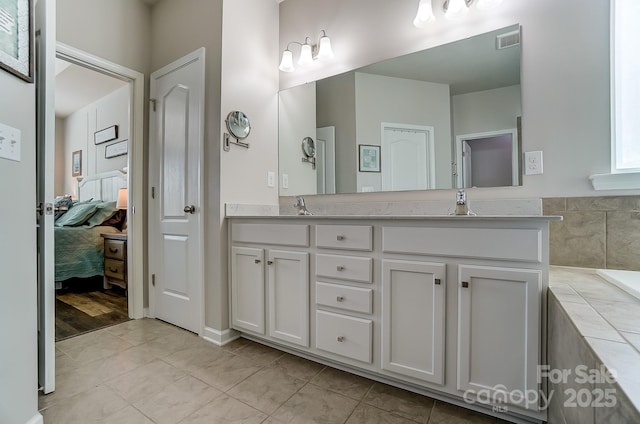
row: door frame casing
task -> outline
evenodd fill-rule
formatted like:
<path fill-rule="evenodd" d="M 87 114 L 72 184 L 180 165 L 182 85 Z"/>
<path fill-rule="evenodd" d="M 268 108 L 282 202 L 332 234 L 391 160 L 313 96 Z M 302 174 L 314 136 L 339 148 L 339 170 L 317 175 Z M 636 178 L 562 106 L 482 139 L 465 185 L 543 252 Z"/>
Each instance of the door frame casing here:
<path fill-rule="evenodd" d="M 134 319 L 143 318 L 146 314 L 144 308 L 144 277 L 147 262 L 144 255 L 146 239 L 144 237 L 146 209 L 145 203 L 144 168 L 144 74 L 98 57 L 65 44 L 58 42 L 56 46 L 56 57 L 115 78 L 129 82 L 131 89 L 131 97 L 129 115 L 131 124 L 128 163 L 128 181 L 129 190 L 127 226 L 128 244 L 127 254 L 128 282 L 128 309 L 129 317 Z"/>

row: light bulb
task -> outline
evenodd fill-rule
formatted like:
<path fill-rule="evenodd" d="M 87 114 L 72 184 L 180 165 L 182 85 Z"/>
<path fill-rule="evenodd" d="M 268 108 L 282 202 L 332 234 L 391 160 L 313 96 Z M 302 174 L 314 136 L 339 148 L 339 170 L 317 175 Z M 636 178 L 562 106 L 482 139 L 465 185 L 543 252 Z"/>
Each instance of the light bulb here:
<path fill-rule="evenodd" d="M 486 10 L 494 8 L 498 6 L 502 3 L 502 0 L 478 0 L 477 7 L 478 9 L 482 10 Z"/>
<path fill-rule="evenodd" d="M 466 4 L 465 0 L 449 0 L 448 3 L 447 8 L 445 12 L 445 16 L 449 19 L 455 19 L 465 14 L 468 10 L 467 4 Z"/>
<path fill-rule="evenodd" d="M 319 47 L 317 57 L 318 60 L 325 60 L 333 58 L 334 54 L 332 50 L 330 38 L 326 36 L 321 37 L 319 43 Z"/>
<path fill-rule="evenodd" d="M 295 71 L 295 69 L 293 65 L 293 56 L 291 51 L 287 49 L 283 52 L 282 59 L 280 64 L 279 69 L 284 72 L 291 72 Z"/>
<path fill-rule="evenodd" d="M 420 28 L 424 28 L 427 23 L 435 19 L 432 7 L 431 0 L 420 0 L 418 10 L 415 18 L 413 22 L 414 26 Z"/>
<path fill-rule="evenodd" d="M 298 65 L 302 66 L 306 66 L 311 64 L 313 62 L 312 51 L 312 46 L 306 43 L 301 46 L 301 49 L 300 56 L 298 61 Z"/>

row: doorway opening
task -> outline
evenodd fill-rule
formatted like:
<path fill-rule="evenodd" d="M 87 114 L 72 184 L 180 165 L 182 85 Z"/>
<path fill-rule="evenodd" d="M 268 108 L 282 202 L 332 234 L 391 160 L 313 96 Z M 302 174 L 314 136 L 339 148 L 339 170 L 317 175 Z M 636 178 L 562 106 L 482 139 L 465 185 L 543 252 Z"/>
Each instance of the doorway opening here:
<path fill-rule="evenodd" d="M 127 207 L 126 196 L 118 202 L 119 191 L 128 187 L 128 155 L 123 147 L 127 147 L 131 125 L 128 112 L 131 107 L 131 83 L 57 57 L 55 84 L 55 139 L 54 190 L 56 211 L 54 228 L 55 264 L 55 340 L 59 341 L 128 320 L 126 260 L 123 255 L 127 245 Z M 110 273 L 121 283 L 116 285 L 109 282 Z M 119 245 L 112 242 L 117 235 Z"/>
<path fill-rule="evenodd" d="M 519 154 L 517 128 L 482 133 L 468 134 L 456 136 L 456 152 L 458 168 L 457 175 L 457 187 L 463 188 L 480 187 L 495 187 L 519 185 Z"/>

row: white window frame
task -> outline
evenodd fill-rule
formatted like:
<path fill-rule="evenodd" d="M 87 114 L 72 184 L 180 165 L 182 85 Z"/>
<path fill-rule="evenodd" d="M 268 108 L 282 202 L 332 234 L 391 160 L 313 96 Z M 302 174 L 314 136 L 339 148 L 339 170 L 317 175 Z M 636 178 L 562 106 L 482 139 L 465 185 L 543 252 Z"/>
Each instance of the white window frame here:
<path fill-rule="evenodd" d="M 622 148 L 629 143 L 640 143 L 640 133 L 629 137 L 622 137 L 628 121 L 624 121 L 620 112 L 622 105 L 622 93 L 624 82 L 621 70 L 621 40 L 631 40 L 630 34 L 622 34 L 620 25 L 616 26 L 617 14 L 628 13 L 627 9 L 622 13 L 620 5 L 624 2 L 632 3 L 638 0 L 611 0 L 610 19 L 610 46 L 611 110 L 611 173 L 594 175 L 590 177 L 595 190 L 618 189 L 640 189 L 640 167 L 631 167 L 621 163 Z M 635 101 L 640 105 L 640 97 Z"/>

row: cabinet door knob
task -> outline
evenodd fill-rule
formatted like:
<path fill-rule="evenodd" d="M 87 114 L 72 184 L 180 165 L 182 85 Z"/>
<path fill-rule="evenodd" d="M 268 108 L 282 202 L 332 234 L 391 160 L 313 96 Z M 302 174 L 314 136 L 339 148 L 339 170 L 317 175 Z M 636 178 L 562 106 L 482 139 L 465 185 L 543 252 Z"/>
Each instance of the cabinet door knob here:
<path fill-rule="evenodd" d="M 342 266 L 338 265 L 337 267 L 337 271 L 342 271 L 346 268 L 343 266 Z"/>
<path fill-rule="evenodd" d="M 117 253 L 119 249 L 117 248 L 109 247 L 109 251 L 112 253 Z"/>
<path fill-rule="evenodd" d="M 342 302 L 344 301 L 344 297 L 342 296 L 337 296 L 336 300 L 338 301 L 336 302 Z"/>
<path fill-rule="evenodd" d="M 344 240 L 344 236 L 342 235 L 337 235 L 337 240 L 340 241 Z"/>
<path fill-rule="evenodd" d="M 262 261 L 259 259 L 254 259 L 254 261 L 257 265 L 258 264 Z"/>
<path fill-rule="evenodd" d="M 273 261 L 269 261 L 271 260 L 267 261 L 268 266 L 269 265 L 272 265 L 273 263 Z"/>
<path fill-rule="evenodd" d="M 344 336 L 338 336 L 337 339 L 338 342 L 342 343 L 344 340 L 345 339 Z"/>
<path fill-rule="evenodd" d="M 464 281 L 461 283 L 463 288 L 467 288 L 469 287 L 469 283 Z"/>
<path fill-rule="evenodd" d="M 109 271 L 113 273 L 119 272 L 118 271 L 118 270 L 116 267 L 115 269 L 111 267 L 109 267 Z"/>

